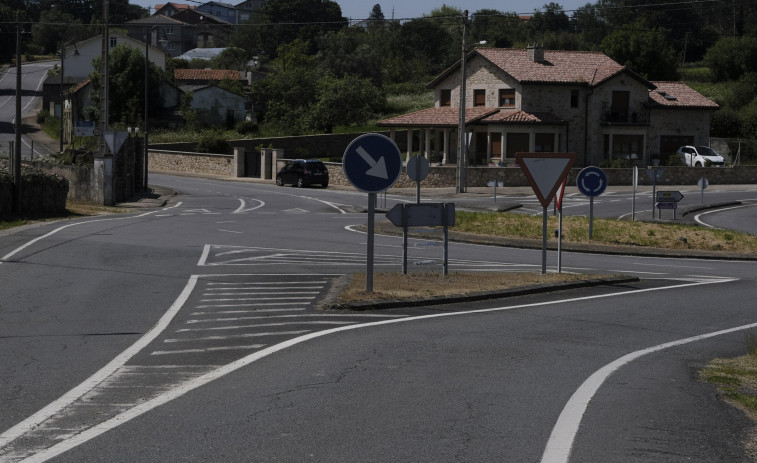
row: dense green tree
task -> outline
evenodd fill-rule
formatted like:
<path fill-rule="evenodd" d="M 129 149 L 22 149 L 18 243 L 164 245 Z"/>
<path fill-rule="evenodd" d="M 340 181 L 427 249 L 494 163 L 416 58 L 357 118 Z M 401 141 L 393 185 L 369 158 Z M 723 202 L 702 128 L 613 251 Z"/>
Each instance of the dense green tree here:
<path fill-rule="evenodd" d="M 317 89 L 317 97 L 308 114 L 308 127 L 330 134 L 335 126 L 345 126 L 360 125 L 377 116 L 384 108 L 386 104 L 386 98 L 384 92 L 373 84 L 369 80 L 354 76 L 346 76 L 342 78 L 337 78 L 330 76 L 325 76 L 318 80 Z"/>
<path fill-rule="evenodd" d="M 380 4 L 375 4 L 372 9 L 369 15 L 368 19 L 372 21 L 383 21 L 385 18 L 381 8 Z"/>
<path fill-rule="evenodd" d="M 247 64 L 250 58 L 247 52 L 243 49 L 236 47 L 228 47 L 218 55 L 209 60 L 206 66 L 213 69 L 234 70 L 244 71 L 248 68 Z"/>
<path fill-rule="evenodd" d="M 307 54 L 314 54 L 318 51 L 314 47 L 318 37 L 327 31 L 338 30 L 347 26 L 347 21 L 342 17 L 341 8 L 337 3 L 331 0 L 268 0 L 256 18 L 259 26 L 254 28 L 253 32 L 255 36 L 253 42 L 256 43 L 256 48 L 265 54 L 275 58 L 275 50 L 280 46 L 299 39 L 312 45 Z"/>
<path fill-rule="evenodd" d="M 547 32 L 569 31 L 570 27 L 570 19 L 564 11 L 562 6 L 553 2 L 546 4 L 539 10 L 535 10 L 534 14 L 528 22 L 529 27 L 534 31 L 542 33 Z"/>
<path fill-rule="evenodd" d="M 573 33 L 579 35 L 580 48 L 587 50 L 598 50 L 603 39 L 609 34 L 610 30 L 609 24 L 601 15 L 597 4 L 587 4 L 573 12 L 570 19 L 571 29 Z"/>
<path fill-rule="evenodd" d="M 525 40 L 527 32 L 524 23 L 516 13 L 503 13 L 497 10 L 489 9 L 483 9 L 475 12 L 472 16 L 470 28 L 470 36 L 472 43 L 477 43 L 481 41 L 486 41 L 488 46 L 492 46 L 502 48 L 510 48 L 517 42 Z"/>
<path fill-rule="evenodd" d="M 340 78 L 349 75 L 357 76 L 368 79 L 375 85 L 381 86 L 382 80 L 382 57 L 376 48 L 371 47 L 369 34 L 361 27 L 342 29 L 338 32 L 328 33 L 319 40 L 318 68 L 323 73 L 328 73 Z"/>
<path fill-rule="evenodd" d="M 614 31 L 603 40 L 601 47 L 602 51 L 616 61 L 650 80 L 676 80 L 678 76 L 678 59 L 665 31 L 659 29 L 653 30 L 646 29 L 642 23 L 638 27 Z"/>
<path fill-rule="evenodd" d="M 0 63 L 4 63 L 10 61 L 15 49 L 16 39 L 16 27 L 12 24 L 15 20 L 15 11 L 4 4 L 0 3 Z"/>
<path fill-rule="evenodd" d="M 32 30 L 33 42 L 38 48 L 40 54 L 52 54 L 58 52 L 61 48 L 62 43 L 67 43 L 74 40 L 75 28 L 73 25 L 80 23 L 71 14 L 65 13 L 58 9 L 50 9 L 42 12 L 40 22 L 33 25 Z"/>
<path fill-rule="evenodd" d="M 704 58 L 705 63 L 710 69 L 714 80 L 718 81 L 739 79 L 744 73 L 757 71 L 757 37 L 724 37 L 711 47 L 708 50 Z"/>
<path fill-rule="evenodd" d="M 144 89 L 145 62 L 144 55 L 138 50 L 125 45 L 119 45 L 111 49 L 109 57 L 109 121 L 113 123 L 136 124 L 144 121 Z M 148 75 L 149 106 L 148 110 L 150 115 L 154 114 L 160 103 L 159 85 L 165 78 L 162 71 L 153 64 L 149 62 Z M 99 71 L 102 59 L 98 57 L 93 60 L 94 71 L 90 75 L 92 88 L 99 88 L 102 77 Z M 90 116 L 99 120 L 99 92 L 92 92 L 91 97 L 92 106 L 89 110 Z"/>

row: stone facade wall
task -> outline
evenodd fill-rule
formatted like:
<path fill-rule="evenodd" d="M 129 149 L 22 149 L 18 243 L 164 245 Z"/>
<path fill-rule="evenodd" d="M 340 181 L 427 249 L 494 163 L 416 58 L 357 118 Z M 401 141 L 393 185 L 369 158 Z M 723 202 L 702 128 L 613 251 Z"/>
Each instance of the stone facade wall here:
<path fill-rule="evenodd" d="M 757 166 L 742 166 L 733 168 L 704 167 L 700 168 L 678 167 L 660 167 L 664 172 L 656 184 L 661 185 L 696 185 L 701 176 L 707 178 L 710 184 L 757 184 Z M 491 181 L 501 182 L 502 186 L 515 187 L 530 186 L 520 167 L 468 167 L 468 187 L 487 187 Z M 422 183 L 423 188 L 435 188 L 456 187 L 456 166 L 430 166 L 428 177 Z M 623 186 L 632 186 L 633 173 L 632 169 L 616 169 L 606 168 L 602 171 L 607 175 L 608 185 Z M 329 183 L 333 185 L 350 185 L 344 174 L 340 163 L 326 163 L 330 177 Z M 399 180 L 395 183 L 394 188 L 408 188 L 417 186 L 403 171 Z M 638 185 L 651 185 L 646 169 L 639 169 Z M 567 184 L 574 186 L 581 168 L 573 168 L 569 174 Z M 277 168 L 282 167 L 286 160 L 278 160 Z"/>
<path fill-rule="evenodd" d="M 151 149 L 148 156 L 149 164 L 149 171 L 158 171 L 184 173 L 206 174 L 232 177 L 236 177 L 236 163 L 233 155 L 168 151 Z"/>

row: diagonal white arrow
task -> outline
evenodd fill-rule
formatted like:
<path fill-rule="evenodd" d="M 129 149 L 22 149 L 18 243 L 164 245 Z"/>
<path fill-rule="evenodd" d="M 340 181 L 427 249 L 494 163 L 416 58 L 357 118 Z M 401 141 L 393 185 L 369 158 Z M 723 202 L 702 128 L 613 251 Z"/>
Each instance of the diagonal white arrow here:
<path fill-rule="evenodd" d="M 364 149 L 360 146 L 356 147 L 356 151 L 361 157 L 370 167 L 366 172 L 366 174 L 371 176 L 378 177 L 384 179 L 388 179 L 388 174 L 386 169 L 385 160 L 383 156 L 380 157 L 378 161 L 374 160 L 370 154 Z"/>

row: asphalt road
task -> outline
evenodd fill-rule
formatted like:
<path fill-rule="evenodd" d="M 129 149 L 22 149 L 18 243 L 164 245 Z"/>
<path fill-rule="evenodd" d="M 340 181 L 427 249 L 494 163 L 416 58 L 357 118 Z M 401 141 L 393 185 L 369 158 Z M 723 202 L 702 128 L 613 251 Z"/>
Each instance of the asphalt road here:
<path fill-rule="evenodd" d="M 366 236 L 352 227 L 365 223 L 366 194 L 152 175 L 150 180 L 180 192 L 165 208 L 111 217 L 82 219 L 26 228 L 0 237 L 0 366 L 0 460 L 14 462 L 35 454 L 34 461 L 344 461 L 747 461 L 742 443 L 753 426 L 742 414 L 721 403 L 711 385 L 696 381 L 696 369 L 712 358 L 745 353 L 745 335 L 754 325 L 755 262 L 681 259 L 565 253 L 563 271 L 623 273 L 643 278 L 637 283 L 522 296 L 515 299 L 357 313 L 321 311 L 315 308 L 344 274 L 365 269 Z M 454 244 L 450 245 L 450 270 L 539 271 L 541 251 Z M 436 242 L 410 240 L 411 271 L 439 271 L 441 250 Z M 379 270 L 400 270 L 401 238 L 377 236 L 376 263 Z M 408 199 L 389 195 L 387 206 Z"/>
<path fill-rule="evenodd" d="M 21 107 L 22 121 L 29 117 L 33 117 L 39 112 L 42 102 L 42 86 L 49 70 L 57 62 L 49 61 L 47 62 L 38 62 L 22 65 L 21 96 Z M 14 124 L 15 116 L 16 68 L 12 67 L 0 72 L 0 122 L 0 152 L 9 152 L 9 142 L 15 141 L 15 128 Z M 41 143 L 35 134 L 39 129 L 36 125 L 26 123 L 22 125 L 22 141 L 21 154 L 23 159 L 29 159 L 53 152 L 57 152 L 57 147 L 53 147 L 46 143 Z"/>

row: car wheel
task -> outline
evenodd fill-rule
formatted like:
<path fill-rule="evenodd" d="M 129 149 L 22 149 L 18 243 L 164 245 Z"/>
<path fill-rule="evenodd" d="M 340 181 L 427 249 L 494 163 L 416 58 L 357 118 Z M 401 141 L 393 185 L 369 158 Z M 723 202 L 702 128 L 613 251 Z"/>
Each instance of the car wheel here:
<path fill-rule="evenodd" d="M 284 183 L 282 178 L 281 177 L 277 177 L 276 180 L 276 185 L 280 186 L 284 186 Z"/>
<path fill-rule="evenodd" d="M 304 187 L 304 181 L 302 177 L 299 177 L 297 180 L 297 186 L 301 188 Z"/>
<path fill-rule="evenodd" d="M 698 161 L 695 165 L 695 167 L 702 167 L 702 164 L 699 162 Z"/>
<path fill-rule="evenodd" d="M 322 188 L 326 188 L 328 187 L 328 183 L 323 183 L 322 186 Z"/>

